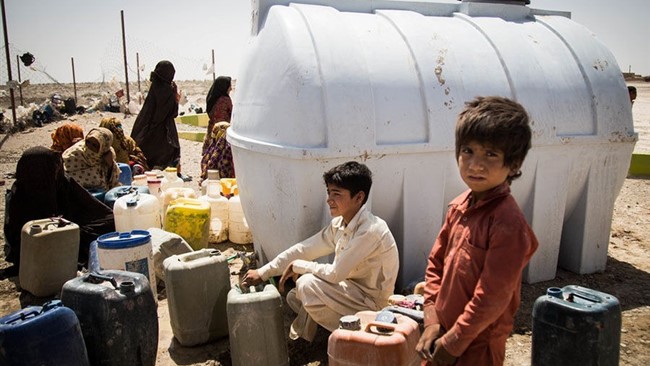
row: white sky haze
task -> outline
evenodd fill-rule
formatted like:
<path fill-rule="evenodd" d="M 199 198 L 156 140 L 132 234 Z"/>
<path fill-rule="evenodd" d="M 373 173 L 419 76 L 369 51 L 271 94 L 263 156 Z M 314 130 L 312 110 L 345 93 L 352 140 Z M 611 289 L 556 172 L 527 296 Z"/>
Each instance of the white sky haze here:
<path fill-rule="evenodd" d="M 251 5 L 249 0 L 107 0 L 5 0 L 5 7 L 12 64 L 16 63 L 15 53 L 29 52 L 36 56 L 36 70 L 45 71 L 30 75 L 33 83 L 52 82 L 48 76 L 59 82 L 72 82 L 71 58 L 74 58 L 76 82 L 98 82 L 115 76 L 120 80 L 124 79 L 120 11 L 124 10 L 128 62 L 132 71 L 136 69 L 136 52 L 143 67 L 141 78 L 145 80 L 157 61 L 168 58 L 177 68 L 176 80 L 211 79 L 213 75 L 202 68 L 211 64 L 212 50 L 215 54 L 216 74 L 236 77 L 250 35 L 251 21 Z M 541 9 L 571 11 L 573 20 L 589 28 L 614 54 L 622 71 L 631 71 L 644 75 L 650 75 L 650 23 L 647 18 L 650 13 L 650 0 L 531 0 L 530 7 Z M 6 57 L 3 52 L 0 80 L 4 83 L 7 79 Z M 437 2 L 457 2 L 453 0 L 441 0 Z M 18 79 L 14 72 L 12 79 Z"/>

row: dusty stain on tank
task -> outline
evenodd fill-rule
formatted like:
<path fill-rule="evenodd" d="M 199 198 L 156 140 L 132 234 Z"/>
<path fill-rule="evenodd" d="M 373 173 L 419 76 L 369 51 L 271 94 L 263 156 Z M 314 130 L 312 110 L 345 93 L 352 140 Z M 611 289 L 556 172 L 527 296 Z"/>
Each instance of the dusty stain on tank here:
<path fill-rule="evenodd" d="M 444 85 L 446 81 L 442 75 L 443 71 L 443 65 L 445 64 L 445 60 L 447 52 L 447 49 L 441 49 L 438 54 L 438 58 L 436 60 L 436 66 L 434 70 L 434 72 L 438 81 L 438 83 L 442 86 Z"/>
<path fill-rule="evenodd" d="M 604 60 L 595 60 L 593 65 L 592 66 L 595 70 L 602 71 L 603 71 L 609 66 L 608 61 Z"/>

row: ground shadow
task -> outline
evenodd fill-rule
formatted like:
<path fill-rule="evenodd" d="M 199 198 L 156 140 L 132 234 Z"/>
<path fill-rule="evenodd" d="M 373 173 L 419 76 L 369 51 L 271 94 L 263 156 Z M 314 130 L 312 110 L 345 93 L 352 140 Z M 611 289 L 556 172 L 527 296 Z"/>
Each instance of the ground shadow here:
<path fill-rule="evenodd" d="M 532 327 L 532 312 L 534 303 L 537 298 L 546 294 L 547 287 L 563 287 L 569 285 L 576 285 L 613 295 L 619 300 L 622 311 L 650 305 L 650 293 L 647 289 L 650 279 L 650 273 L 641 270 L 628 263 L 619 261 L 609 256 L 605 271 L 601 273 L 589 274 L 576 274 L 559 268 L 555 279 L 533 284 L 523 284 L 521 304 L 515 319 L 514 332 L 520 334 L 530 334 Z"/>

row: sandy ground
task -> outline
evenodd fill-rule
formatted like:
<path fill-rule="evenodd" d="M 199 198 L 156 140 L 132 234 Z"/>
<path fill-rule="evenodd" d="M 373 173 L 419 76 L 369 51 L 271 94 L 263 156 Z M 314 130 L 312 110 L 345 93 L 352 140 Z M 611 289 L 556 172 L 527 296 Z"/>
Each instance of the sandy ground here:
<path fill-rule="evenodd" d="M 607 268 L 605 272 L 589 275 L 577 275 L 560 269 L 555 280 L 534 284 L 524 284 L 521 307 L 517 317 L 514 331 L 508 341 L 506 365 L 529 365 L 531 344 L 531 314 L 533 303 L 550 286 L 562 287 L 571 284 L 584 286 L 614 295 L 619 299 L 623 312 L 623 324 L 621 332 L 621 365 L 650 365 L 650 257 L 648 253 L 650 249 L 650 181 L 645 179 L 627 178 L 616 202 L 612 225 Z M 182 347 L 174 340 L 170 325 L 166 299 L 163 291 L 159 297 L 158 313 L 160 326 L 157 365 L 231 365 L 227 338 L 199 347 Z M 58 121 L 40 128 L 28 127 L 23 131 L 12 134 L 0 134 L 0 180 L 7 189 L 11 186 L 17 160 L 26 148 L 39 144 L 49 146 L 51 132 L 64 121 Z M 37 298 L 20 289 L 17 277 L 7 277 L 2 269 L 8 267 L 7 263 L 0 259 L 0 316 L 8 314 L 28 305 L 40 304 L 49 299 Z M 633 109 L 635 128 L 640 137 L 634 152 L 650 153 L 650 83 L 630 83 L 637 86 L 639 95 Z M 291 365 L 327 365 L 327 332 L 319 331 L 316 340 L 311 344 L 301 341 L 288 343 Z M 55 92 L 67 97 L 73 95 L 70 85 L 47 85 L 43 86 L 32 86 L 23 92 L 25 104 L 32 102 L 41 103 Z M 199 176 L 200 143 L 181 140 L 183 172 L 194 177 Z M 68 119 L 83 125 L 85 132 L 97 125 L 102 117 L 112 115 L 124 120 L 125 131 L 129 132 L 135 118 L 118 113 L 96 112 L 73 116 Z M 180 88 L 187 93 L 189 102 L 181 108 L 185 112 L 191 104 L 204 107 L 204 96 L 210 86 L 210 82 L 179 82 Z M 88 106 L 104 92 L 111 89 L 106 85 L 83 84 L 78 87 L 79 104 Z M 250 248 L 225 244 L 218 245 L 218 249 L 246 251 Z M 4 194 L 0 198 L 0 222 L 4 217 Z M 284 320 L 287 327 L 293 316 L 286 310 Z M 8 106 L 8 97 L 0 98 L 0 105 Z M 198 189 L 197 179 L 185 185 Z M 230 271 L 236 272 L 240 263 L 235 261 Z M 203 130 L 190 126 L 183 126 L 182 130 Z M 4 238 L 0 232 L 0 246 L 4 245 Z M 138 90 L 134 85 L 131 89 L 132 96 Z"/>

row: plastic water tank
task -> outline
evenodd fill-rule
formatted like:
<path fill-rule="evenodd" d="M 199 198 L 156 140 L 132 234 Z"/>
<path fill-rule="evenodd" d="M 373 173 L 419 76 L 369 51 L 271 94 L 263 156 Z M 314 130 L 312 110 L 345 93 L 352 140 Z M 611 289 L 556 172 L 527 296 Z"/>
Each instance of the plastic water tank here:
<path fill-rule="evenodd" d="M 328 6 L 317 0 L 258 0 L 253 11 L 253 36 L 241 68 L 228 140 L 232 146 L 243 207 L 263 262 L 271 259 L 292 244 L 315 233 L 330 220 L 325 202 L 322 172 L 349 159 L 365 162 L 375 175 L 368 206 L 377 215 L 386 220 L 398 244 L 401 260 L 399 285 L 403 286 L 423 275 L 427 257 L 444 218 L 448 202 L 467 188 L 459 177 L 454 154 L 454 123 L 465 102 L 479 95 L 499 95 L 512 98 L 524 105 L 532 118 L 533 146 L 522 168 L 523 176 L 512 184 L 512 192 L 542 244 L 523 275 L 528 283 L 555 278 L 557 264 L 576 273 L 604 271 L 614 202 L 625 178 L 637 136 L 633 129 L 630 104 L 623 77 L 612 53 L 586 28 L 571 20 L 568 13 L 532 9 L 522 3 L 499 4 L 467 1 L 445 4 L 422 1 L 337 1 Z"/>

